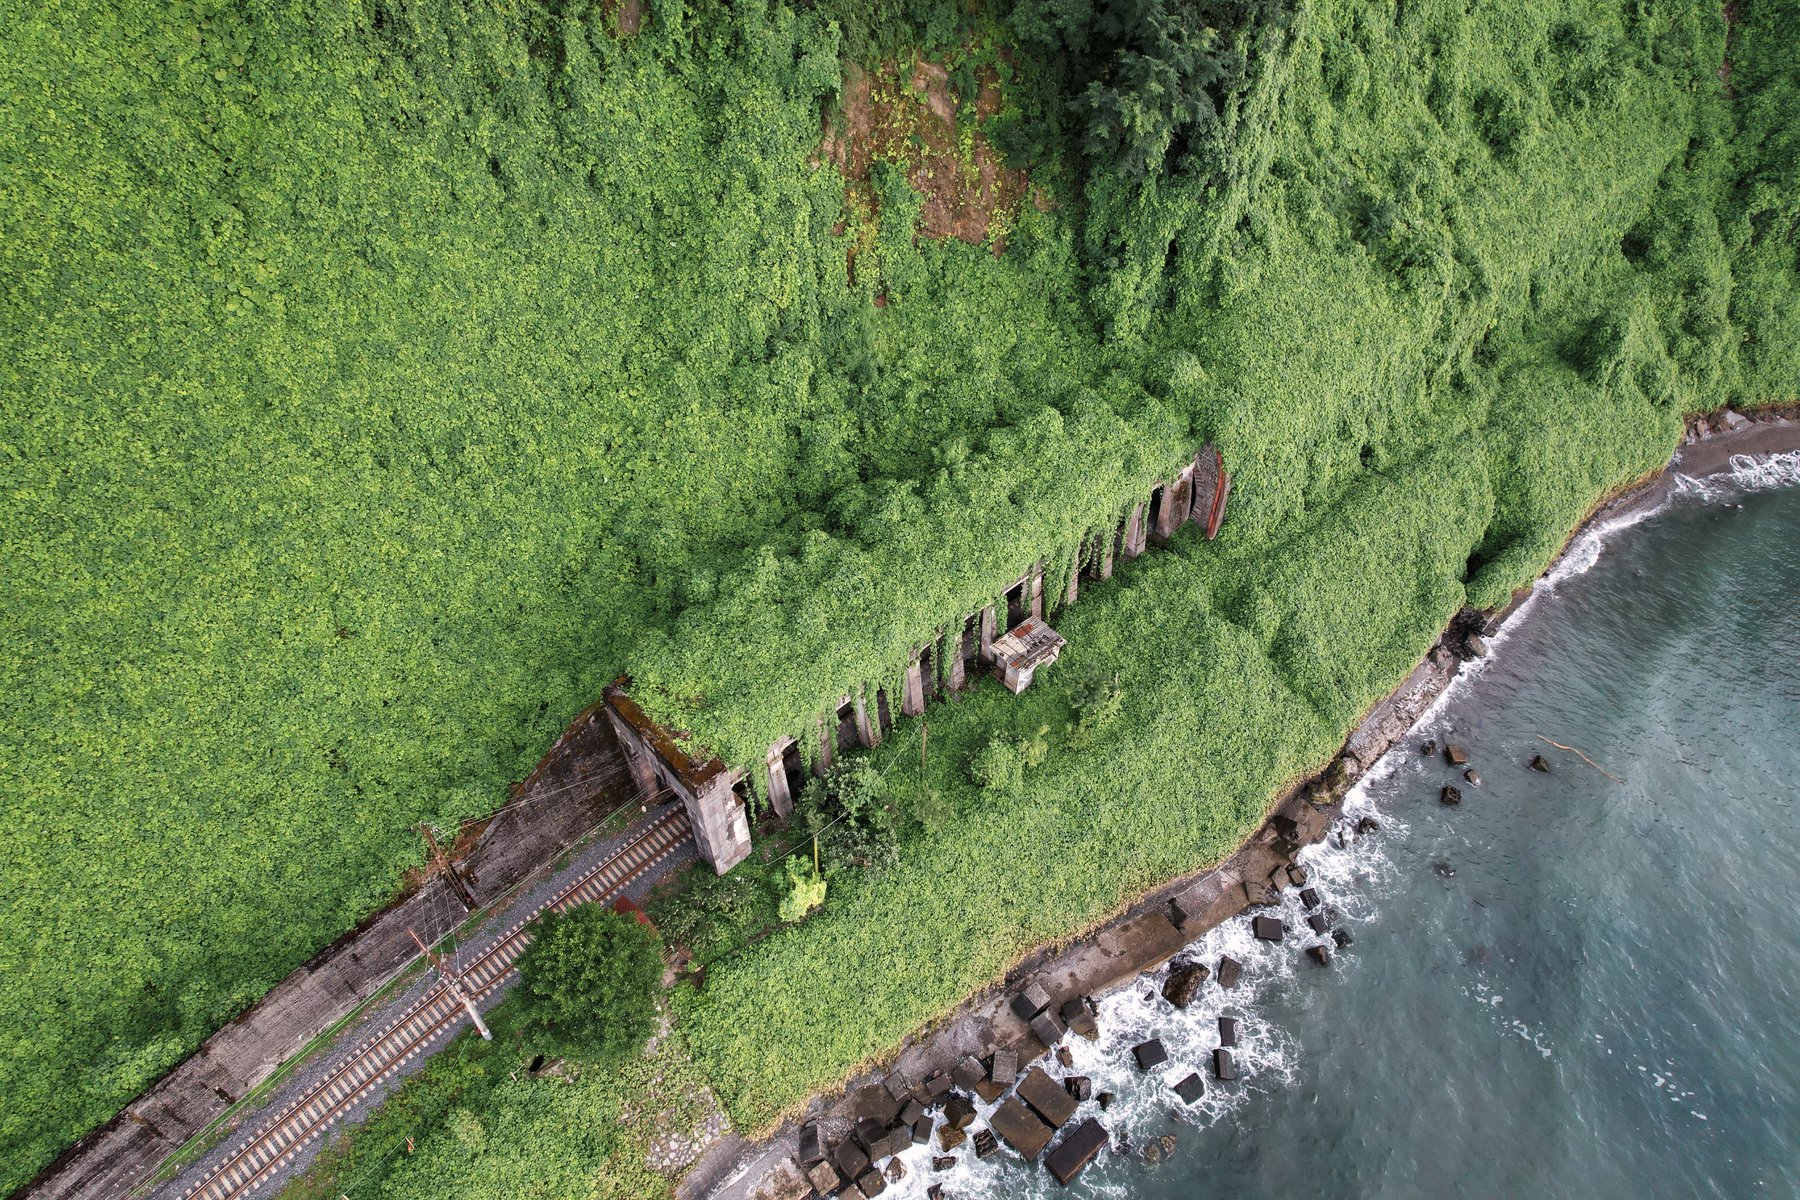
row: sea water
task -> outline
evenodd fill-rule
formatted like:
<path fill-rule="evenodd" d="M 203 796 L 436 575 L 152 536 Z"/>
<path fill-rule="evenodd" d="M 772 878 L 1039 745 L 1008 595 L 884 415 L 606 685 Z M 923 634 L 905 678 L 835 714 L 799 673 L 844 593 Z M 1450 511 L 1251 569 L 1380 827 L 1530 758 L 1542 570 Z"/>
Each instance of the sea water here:
<path fill-rule="evenodd" d="M 1352 795 L 1331 840 L 1301 853 L 1335 925 L 1355 939 L 1322 968 L 1303 955 L 1317 943 L 1293 891 L 1278 911 L 1289 931 L 1280 945 L 1253 941 L 1244 917 L 1211 931 L 1191 951 L 1210 966 L 1228 952 L 1247 967 L 1234 991 L 1208 983 L 1184 1013 L 1160 999 L 1161 974 L 1147 976 L 1101 1000 L 1099 1042 L 1069 1038 L 1075 1073 L 1118 1098 L 1105 1113 L 1091 1100 L 1080 1108 L 1105 1124 L 1114 1143 L 1068 1191 L 1006 1149 L 981 1162 L 964 1146 L 954 1169 L 934 1174 L 925 1146 L 908 1153 L 909 1176 L 888 1195 L 919 1196 L 935 1181 L 952 1197 L 1349 1197 L 1610 1198 L 1800 1196 L 1800 486 L 1800 456 L 1786 456 L 1680 492 L 1671 504 L 1586 534 L 1496 641 Z M 1238 1083 L 1215 1082 L 1209 1066 L 1220 1014 L 1239 1017 Z M 1465 747 L 1481 786 L 1418 749 L 1427 737 Z M 1147 1075 L 1134 1069 L 1129 1047 L 1153 1035 L 1164 1040 L 1171 1062 Z M 1208 1080 L 1205 1098 L 1186 1106 L 1171 1088 L 1192 1071 Z M 1459 807 L 1438 802 L 1446 782 L 1462 787 Z M 1380 831 L 1355 835 L 1360 818 L 1374 817 Z"/>

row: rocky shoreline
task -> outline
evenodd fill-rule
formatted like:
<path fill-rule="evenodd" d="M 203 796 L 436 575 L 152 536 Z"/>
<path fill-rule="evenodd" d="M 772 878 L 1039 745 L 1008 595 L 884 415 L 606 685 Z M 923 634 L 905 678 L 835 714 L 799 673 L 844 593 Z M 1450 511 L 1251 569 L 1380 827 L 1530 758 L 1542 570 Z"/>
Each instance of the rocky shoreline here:
<path fill-rule="evenodd" d="M 972 1113 L 963 1092 L 997 1101 L 1019 1078 L 1019 1097 L 1007 1100 L 988 1122 L 1010 1143 L 1040 1153 L 1057 1133 L 1043 1071 L 1034 1068 L 1067 1032 L 1091 1036 L 1092 999 L 1158 970 L 1211 929 L 1247 911 L 1278 902 L 1283 890 L 1306 887 L 1305 871 L 1294 860 L 1302 847 L 1322 840 L 1342 814 L 1343 798 L 1369 768 L 1407 733 L 1533 591 L 1528 586 L 1497 613 L 1459 612 L 1416 668 L 1396 689 L 1372 707 L 1324 769 L 1285 794 L 1246 842 L 1223 863 L 1156 888 L 1114 918 L 1062 948 L 1043 947 L 1022 959 L 999 985 L 970 998 L 954 1014 L 901 1045 L 887 1068 L 862 1074 L 840 1092 L 813 1098 L 802 1117 L 755 1145 L 733 1136 L 715 1144 L 678 1185 L 678 1200 L 803 1200 L 812 1195 L 867 1196 L 883 1189 L 880 1158 L 929 1139 L 961 1150 Z M 1577 537 L 1595 525 L 1656 508 L 1688 481 L 1728 473 L 1737 457 L 1800 451 L 1800 422 L 1793 411 L 1765 410 L 1752 417 L 1727 410 L 1692 420 L 1667 467 L 1603 500 L 1571 534 L 1557 563 Z M 1082 1146 L 1106 1144 L 1087 1124 L 1068 1133 L 1048 1158 L 1055 1174 L 1085 1165 Z M 1201 987 L 1212 967 L 1197 963 L 1194 970 L 1172 972 L 1170 985 Z M 976 1135 L 976 1153 L 992 1146 L 994 1134 L 984 1129 Z M 1319 945 L 1315 959 L 1328 963 L 1330 947 Z M 1214 1063 L 1216 1073 L 1229 1070 L 1229 1058 Z M 932 1114 L 941 1109 L 948 1122 L 938 1127 Z M 1231 986 L 1228 962 L 1219 983 Z"/>

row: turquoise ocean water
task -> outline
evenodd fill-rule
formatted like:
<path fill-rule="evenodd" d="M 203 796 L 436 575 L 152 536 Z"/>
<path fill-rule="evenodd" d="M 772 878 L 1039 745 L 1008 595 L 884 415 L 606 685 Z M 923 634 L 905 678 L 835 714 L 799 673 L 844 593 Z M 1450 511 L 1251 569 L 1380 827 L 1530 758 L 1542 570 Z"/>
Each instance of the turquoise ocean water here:
<path fill-rule="evenodd" d="M 1249 968 L 1234 992 L 1210 984 L 1184 1014 L 1161 1001 L 1152 976 L 1103 1000 L 1101 1042 L 1073 1042 L 1076 1069 L 1119 1097 L 1103 1115 L 1116 1147 L 1068 1191 L 1009 1154 L 934 1175 L 922 1150 L 909 1155 L 910 1176 L 888 1195 L 919 1196 L 936 1181 L 953 1197 L 1331 1197 L 1612 1198 L 1800 1196 L 1800 487 L 1767 487 L 1781 471 L 1800 481 L 1793 456 L 1740 479 L 1692 487 L 1661 511 L 1584 538 L 1477 666 L 1350 798 L 1350 821 L 1373 815 L 1381 830 L 1358 838 L 1350 827 L 1302 856 L 1352 945 L 1323 969 L 1302 956 L 1314 941 L 1296 896 L 1285 901 L 1289 938 L 1278 947 L 1252 942 L 1242 918 L 1210 934 L 1193 949 L 1208 963 L 1231 951 Z M 1416 749 L 1428 737 L 1461 743 L 1484 781 L 1451 809 L 1437 795 L 1458 773 Z M 1242 1080 L 1216 1084 L 1206 1066 L 1221 1013 L 1242 1019 Z M 1150 1035 L 1163 1037 L 1173 1061 L 1150 1077 L 1131 1068 L 1128 1047 Z M 1208 1096 L 1184 1106 L 1169 1087 L 1193 1069 L 1208 1077 Z M 1173 1156 L 1151 1165 L 1143 1151 L 1173 1133 Z M 1543 738 L 1577 748 L 1621 782 Z M 1551 772 L 1526 767 L 1541 752 Z"/>

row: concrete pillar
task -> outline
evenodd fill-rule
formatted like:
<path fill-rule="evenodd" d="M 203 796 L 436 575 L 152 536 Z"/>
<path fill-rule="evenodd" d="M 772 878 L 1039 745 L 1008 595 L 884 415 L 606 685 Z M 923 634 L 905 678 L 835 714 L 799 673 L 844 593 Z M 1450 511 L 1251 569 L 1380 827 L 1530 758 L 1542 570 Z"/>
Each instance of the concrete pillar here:
<path fill-rule="evenodd" d="M 1070 564 L 1068 582 L 1061 604 L 1065 608 L 1077 602 L 1079 591 L 1079 579 L 1083 556 L 1079 545 L 1074 553 Z"/>
<path fill-rule="evenodd" d="M 1150 532 L 1151 538 L 1159 545 L 1165 545 L 1186 519 L 1191 501 L 1190 488 L 1194 467 L 1190 462 L 1162 486 L 1162 501 L 1158 509 L 1154 528 Z"/>
<path fill-rule="evenodd" d="M 966 687 L 966 679 L 963 646 L 968 619 L 964 618 L 944 640 L 944 649 L 941 653 L 946 665 L 949 690 L 960 692 Z"/>
<path fill-rule="evenodd" d="M 634 783 L 643 797 L 648 798 L 655 795 L 658 790 L 655 768 L 648 753 L 644 750 L 635 731 L 607 706 L 606 712 L 633 778 Z"/>
<path fill-rule="evenodd" d="M 865 699 L 864 688 L 859 684 L 853 694 L 855 717 L 859 739 L 865 747 L 874 748 L 880 744 L 881 736 L 877 723 L 871 719 Z"/>
<path fill-rule="evenodd" d="M 1206 526 L 1206 535 L 1209 540 L 1216 538 L 1225 510 L 1225 505 L 1232 487 L 1232 476 L 1227 472 L 1221 472 L 1217 496 L 1212 508 L 1211 517 Z"/>
<path fill-rule="evenodd" d="M 818 741 L 818 753 L 815 763 L 814 773 L 822 777 L 831 767 L 834 761 L 833 730 L 836 721 L 828 723 L 826 717 L 822 715 L 816 718 Z"/>
<path fill-rule="evenodd" d="M 923 670 L 918 656 L 916 652 L 907 666 L 902 689 L 902 714 L 908 716 L 916 716 L 923 712 L 925 705 Z"/>
<path fill-rule="evenodd" d="M 992 646 L 997 634 L 997 621 L 996 606 L 990 604 L 980 612 L 980 635 L 979 658 L 983 664 L 991 664 L 994 658 Z"/>
<path fill-rule="evenodd" d="M 1032 569 L 1029 575 L 1029 612 L 1031 617 L 1041 621 L 1044 615 L 1043 597 L 1044 585 L 1044 565 L 1041 560 Z"/>
<path fill-rule="evenodd" d="M 1140 500 L 1133 508 L 1127 521 L 1122 553 L 1124 558 L 1131 559 L 1137 557 L 1143 553 L 1146 547 L 1147 535 L 1147 502 Z"/>
<path fill-rule="evenodd" d="M 1116 526 L 1109 526 L 1103 533 L 1103 541 L 1098 571 L 1099 578 L 1103 580 L 1110 579 L 1114 569 L 1115 553 L 1129 533 L 1131 526 L 1129 517 L 1123 535 Z"/>
<path fill-rule="evenodd" d="M 1221 467 L 1218 451 L 1209 443 L 1196 456 L 1190 507 L 1190 519 L 1204 525 L 1208 524 L 1220 483 Z"/>
<path fill-rule="evenodd" d="M 732 785 L 738 777 L 736 773 L 722 772 L 713 778 L 698 795 L 683 796 L 700 854 L 721 876 L 746 858 L 750 850 L 749 828 L 743 804 Z"/>
<path fill-rule="evenodd" d="M 768 789 L 771 807 L 784 822 L 792 813 L 793 803 L 785 768 L 785 750 L 792 742 L 792 738 L 784 738 L 777 741 L 771 748 L 766 757 L 768 769 Z"/>

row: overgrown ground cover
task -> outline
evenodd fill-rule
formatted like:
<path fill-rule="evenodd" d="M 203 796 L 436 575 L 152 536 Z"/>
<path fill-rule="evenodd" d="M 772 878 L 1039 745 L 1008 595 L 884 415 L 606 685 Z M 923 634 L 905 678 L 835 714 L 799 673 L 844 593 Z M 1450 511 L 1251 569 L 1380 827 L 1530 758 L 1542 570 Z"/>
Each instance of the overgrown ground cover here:
<path fill-rule="evenodd" d="M 839 874 L 819 915 L 719 961 L 678 1006 L 698 1070 L 753 1127 L 949 1006 L 1034 942 L 1087 926 L 1144 886 L 1228 851 L 1276 787 L 1317 761 L 1464 599 L 1493 604 L 1540 566 L 1593 498 L 1663 459 L 1685 409 L 1795 399 L 1795 12 L 1759 1 L 1737 9 L 1729 101 L 1719 85 L 1725 23 L 1702 3 L 1306 4 L 1017 5 L 984 15 L 662 3 L 623 41 L 599 8 L 44 9 L 18 14 L 3 83 L 6 459 L 7 851 L 0 967 L 0 1184 L 17 1184 L 252 996 L 380 900 L 417 853 L 408 826 L 484 810 L 619 668 L 708 705 L 679 713 L 718 747 L 752 752 L 838 687 L 886 671 L 916 630 L 1080 529 L 1202 436 L 1217 439 L 1240 481 L 1225 537 L 1143 560 L 1068 616 L 1071 652 L 1042 688 L 1017 701 L 990 688 L 931 714 L 930 810 L 882 871 Z M 844 229 L 844 182 L 817 151 L 845 48 L 867 66 L 921 44 L 948 60 L 971 41 L 995 45 L 1008 103 L 991 132 L 1054 201 L 1020 208 L 1005 249 L 912 240 L 921 198 L 886 171 L 874 227 Z M 1088 668 L 1119 676 L 1125 711 L 1083 748 L 1057 747 L 1014 796 L 976 788 L 967 762 L 997 730 L 1061 729 Z M 427 1114 L 411 1124 L 514 1190 L 572 1117 L 514 1081 L 477 1118 L 503 1156 Z M 627 1181 L 615 1149 L 595 1143 L 567 1180 Z M 899 781 L 913 759 L 904 731 L 876 760 Z M 775 655 L 745 640 L 765 627 L 789 646 Z"/>

